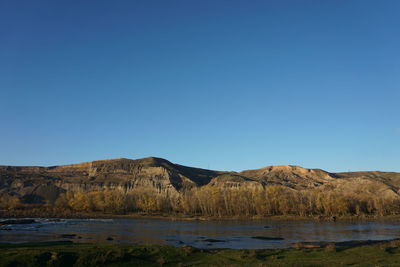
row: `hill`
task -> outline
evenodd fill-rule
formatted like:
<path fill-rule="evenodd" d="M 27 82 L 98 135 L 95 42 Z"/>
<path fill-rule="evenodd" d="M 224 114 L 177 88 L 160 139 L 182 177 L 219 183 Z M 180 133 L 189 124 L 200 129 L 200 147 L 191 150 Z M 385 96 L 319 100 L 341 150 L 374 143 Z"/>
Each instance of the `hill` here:
<path fill-rule="evenodd" d="M 6 192 L 11 194 L 21 196 L 26 202 L 40 202 L 48 200 L 54 200 L 58 197 L 60 193 L 68 191 L 79 192 L 84 192 L 95 191 L 105 189 L 119 189 L 124 191 L 128 191 L 137 188 L 142 188 L 151 189 L 158 193 L 172 194 L 176 194 L 180 191 L 207 184 L 215 177 L 223 173 L 221 172 L 188 167 L 172 163 L 164 159 L 152 157 L 134 160 L 122 158 L 101 160 L 68 165 L 45 167 L 30 167 L 0 166 L 0 192 Z"/>
<path fill-rule="evenodd" d="M 394 212 L 390 205 L 395 205 L 400 199 L 400 173 L 388 172 L 354 172 L 332 173 L 319 169 L 308 169 L 297 166 L 268 166 L 263 168 L 238 172 L 217 171 L 183 166 L 160 158 L 150 157 L 136 160 L 123 158 L 92 161 L 76 164 L 46 167 L 30 166 L 0 166 L 0 196 L 3 200 L 3 208 L 27 204 L 52 205 L 61 197 L 76 198 L 80 194 L 86 194 L 87 199 L 86 209 L 102 210 L 98 206 L 99 198 L 105 198 L 104 192 L 118 192 L 127 203 L 126 196 L 135 195 L 130 201 L 135 203 L 134 208 L 123 208 L 138 210 L 158 206 L 153 211 L 165 209 L 167 205 L 172 212 L 176 206 L 194 213 L 242 213 L 237 207 L 242 203 L 232 204 L 240 199 L 254 206 L 251 213 L 279 213 L 281 209 L 292 210 L 299 209 L 304 206 L 313 213 L 332 211 L 337 207 L 346 204 L 345 213 L 356 213 L 362 210 L 366 212 L 376 212 L 385 203 L 388 207 L 386 213 Z M 224 211 L 206 210 L 205 206 L 222 206 Z M 273 211 L 272 204 L 267 204 L 275 197 L 279 198 L 279 202 L 275 203 L 277 211 Z M 62 204 L 72 208 L 72 201 L 66 200 Z M 331 206 L 329 207 L 318 204 L 322 199 Z M 292 204 L 283 203 L 284 198 L 289 198 Z M 265 211 L 260 211 L 260 207 L 264 207 Z M 308 201 L 306 206 L 302 201 Z M 74 204 L 76 209 L 79 204 Z"/>

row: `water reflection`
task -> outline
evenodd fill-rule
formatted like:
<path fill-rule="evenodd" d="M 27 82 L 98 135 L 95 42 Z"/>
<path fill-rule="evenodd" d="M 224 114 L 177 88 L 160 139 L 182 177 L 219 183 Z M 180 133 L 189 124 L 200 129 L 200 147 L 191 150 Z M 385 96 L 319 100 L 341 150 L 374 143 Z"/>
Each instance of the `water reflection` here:
<path fill-rule="evenodd" d="M 355 240 L 380 240 L 400 238 L 400 223 L 396 222 L 309 222 L 287 221 L 178 221 L 151 219 L 121 219 L 99 220 L 90 219 L 86 220 L 79 219 L 55 220 L 42 219 L 33 224 L 21 225 L 8 225 L 0 227 L 0 242 L 29 242 L 63 240 L 72 240 L 76 242 L 103 242 L 126 243 L 157 244 L 162 243 L 180 246 L 187 245 L 203 248 L 284 248 L 295 242 L 314 241 L 333 241 L 337 242 Z M 268 240 L 271 238 L 283 238 L 283 240 Z M 65 239 L 66 234 L 72 235 Z"/>

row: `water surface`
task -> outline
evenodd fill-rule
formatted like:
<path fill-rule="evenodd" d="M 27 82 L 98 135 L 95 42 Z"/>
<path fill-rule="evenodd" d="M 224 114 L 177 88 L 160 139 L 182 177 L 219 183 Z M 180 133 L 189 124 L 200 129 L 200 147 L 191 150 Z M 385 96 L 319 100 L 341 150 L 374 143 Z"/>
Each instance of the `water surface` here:
<path fill-rule="evenodd" d="M 385 240 L 400 238 L 400 222 L 310 222 L 288 221 L 264 221 L 260 220 L 238 221 L 175 221 L 159 219 L 64 219 L 60 220 L 44 219 L 34 219 L 38 221 L 32 224 L 6 225 L 0 227 L 0 243 L 10 243 L 66 240 L 72 240 L 76 242 L 105 242 L 133 244 L 169 244 L 178 246 L 187 245 L 204 248 L 284 248 L 295 242 L 318 241 L 325 241 L 336 242 L 356 240 Z M 252 238 L 256 236 L 270 238 L 280 238 L 283 240 L 265 240 Z"/>

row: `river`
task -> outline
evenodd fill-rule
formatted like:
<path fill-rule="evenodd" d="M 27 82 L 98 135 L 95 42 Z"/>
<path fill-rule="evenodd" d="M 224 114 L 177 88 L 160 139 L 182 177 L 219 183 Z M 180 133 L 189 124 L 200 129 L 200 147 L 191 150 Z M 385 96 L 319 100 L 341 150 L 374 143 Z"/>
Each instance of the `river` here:
<path fill-rule="evenodd" d="M 400 222 L 393 221 L 349 222 L 317 222 L 264 220 L 212 221 L 175 221 L 163 219 L 134 219 L 35 219 L 36 223 L 28 224 L 13 224 L 0 226 L 0 243 L 38 242 L 45 241 L 71 240 L 75 242 L 104 242 L 132 244 L 169 244 L 179 246 L 188 245 L 200 248 L 232 248 L 236 249 L 243 248 L 249 249 L 274 248 L 285 248 L 296 242 L 319 241 L 337 242 L 357 240 L 385 240 L 400 238 Z"/>

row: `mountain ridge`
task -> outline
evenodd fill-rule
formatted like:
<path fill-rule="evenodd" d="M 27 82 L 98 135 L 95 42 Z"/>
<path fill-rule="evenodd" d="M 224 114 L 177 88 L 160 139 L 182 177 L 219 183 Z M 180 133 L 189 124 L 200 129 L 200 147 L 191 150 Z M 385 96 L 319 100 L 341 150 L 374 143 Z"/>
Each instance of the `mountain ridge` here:
<path fill-rule="evenodd" d="M 109 158 L 90 161 L 86 161 L 78 163 L 65 164 L 44 166 L 38 165 L 6 165 L 0 164 L 0 168 L 4 167 L 27 168 L 50 168 L 70 166 L 74 166 L 93 163 L 120 161 L 125 160 L 129 161 L 158 162 L 156 161 L 162 162 L 166 162 L 171 164 L 189 167 L 185 165 L 174 163 L 166 159 L 159 157 L 150 156 L 148 157 L 140 158 L 136 159 L 124 158 L 125 157 L 117 158 Z M 354 171 L 348 171 L 330 172 L 323 169 L 317 168 L 309 168 L 303 167 L 299 165 L 285 164 L 280 165 L 267 165 L 263 167 L 255 169 L 247 169 L 240 171 L 222 171 L 225 172 L 232 172 L 241 173 L 241 172 L 257 170 L 271 168 L 271 167 L 276 168 L 298 168 L 308 170 L 320 170 L 329 173 L 333 174 L 348 173 L 400 173 L 400 172 L 390 171 L 373 170 L 365 171 L 360 170 Z M 199 167 L 190 167 L 190 168 L 206 170 L 212 170 L 208 169 Z"/>

